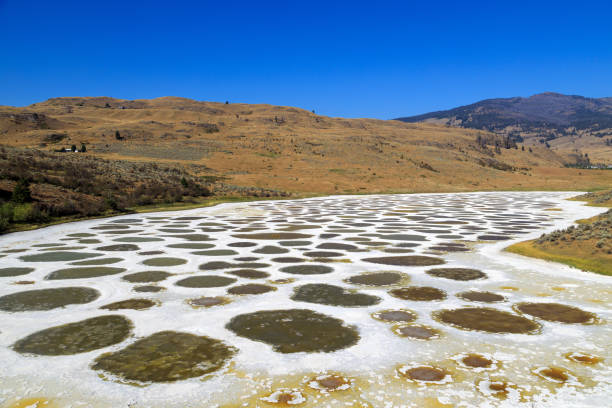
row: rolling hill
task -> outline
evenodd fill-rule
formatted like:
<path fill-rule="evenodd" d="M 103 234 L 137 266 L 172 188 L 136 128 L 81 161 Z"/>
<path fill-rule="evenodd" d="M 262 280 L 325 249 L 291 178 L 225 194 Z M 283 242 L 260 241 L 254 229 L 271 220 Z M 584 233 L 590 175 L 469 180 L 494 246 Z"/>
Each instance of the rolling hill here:
<path fill-rule="evenodd" d="M 527 98 L 519 97 L 490 99 L 448 110 L 428 113 L 416 116 L 399 118 L 398 120 L 410 123 L 421 122 L 437 123 L 449 126 L 484 130 L 505 136 L 528 145 L 548 144 L 552 149 L 570 158 L 580 154 L 587 154 L 593 163 L 612 164 L 612 98 L 587 98 L 582 96 L 566 95 L 555 93 L 540 93 Z"/>
<path fill-rule="evenodd" d="M 86 145 L 87 151 L 83 156 L 109 160 L 174 165 L 182 166 L 195 176 L 210 180 L 223 180 L 224 188 L 262 188 L 298 194 L 401 192 L 428 192 L 507 189 L 569 189 L 581 187 L 604 187 L 610 184 L 612 172 L 580 171 L 564 168 L 569 159 L 540 143 L 529 147 L 498 148 L 500 137 L 487 131 L 449 127 L 437 124 L 367 119 L 349 119 L 321 116 L 302 109 L 281 106 L 204 102 L 175 97 L 166 97 L 149 100 L 125 100 L 103 97 L 52 98 L 23 108 L 0 107 L 0 145 L 40 150 L 61 160 L 71 153 L 52 153 L 65 147 Z"/>

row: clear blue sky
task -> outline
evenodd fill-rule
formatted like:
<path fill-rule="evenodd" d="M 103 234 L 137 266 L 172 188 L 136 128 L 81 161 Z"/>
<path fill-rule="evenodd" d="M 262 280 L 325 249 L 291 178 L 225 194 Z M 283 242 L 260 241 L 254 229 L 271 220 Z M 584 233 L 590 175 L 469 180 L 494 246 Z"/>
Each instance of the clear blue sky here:
<path fill-rule="evenodd" d="M 392 118 L 454 107 L 493 97 L 526 96 L 546 90 L 595 97 L 612 96 L 612 1 L 602 1 L 504 1 L 322 1 L 165 1 L 55 1 L 0 0 L 0 104 L 21 106 L 59 96 L 109 96 L 132 99 L 174 95 L 209 101 L 224 101 L 297 106 L 331 116 Z"/>

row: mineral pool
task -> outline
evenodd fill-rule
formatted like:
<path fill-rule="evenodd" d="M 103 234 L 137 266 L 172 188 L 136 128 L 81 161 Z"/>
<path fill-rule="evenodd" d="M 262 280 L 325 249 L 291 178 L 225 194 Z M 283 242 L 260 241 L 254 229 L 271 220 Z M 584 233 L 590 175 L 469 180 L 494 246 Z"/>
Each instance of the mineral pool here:
<path fill-rule="evenodd" d="M 603 210 L 565 199 L 577 193 L 531 192 L 348 196 L 232 204 L 178 212 L 133 215 L 59 225 L 33 231 L 4 235 L 0 240 L 0 407 L 289 407 L 538 407 L 542 406 L 601 407 L 612 401 L 612 311 L 612 278 L 503 252 L 503 247 L 572 224 L 574 220 L 593 216 Z"/>

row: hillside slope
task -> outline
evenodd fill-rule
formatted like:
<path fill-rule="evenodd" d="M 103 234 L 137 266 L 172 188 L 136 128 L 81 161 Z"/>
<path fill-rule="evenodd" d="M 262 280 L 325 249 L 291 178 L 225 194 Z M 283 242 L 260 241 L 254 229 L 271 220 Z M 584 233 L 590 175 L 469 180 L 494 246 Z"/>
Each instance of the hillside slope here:
<path fill-rule="evenodd" d="M 309 194 L 394 192 L 429 192 L 508 189 L 570 189 L 603 188 L 612 184 L 612 171 L 581 171 L 563 168 L 567 159 L 542 145 L 522 149 L 520 145 L 509 149 L 495 147 L 501 138 L 485 131 L 447 127 L 434 124 L 379 120 L 330 118 L 297 108 L 265 105 L 229 104 L 196 101 L 184 98 L 167 97 L 150 100 L 123 100 L 103 97 L 83 98 L 52 98 L 23 108 L 0 107 L 0 144 L 22 148 L 34 148 L 50 152 L 65 147 L 87 145 L 87 156 L 134 162 L 150 162 L 189 166 L 197 176 L 207 176 L 206 180 L 222 178 L 226 186 L 265 188 L 292 193 Z M 52 153 L 58 156 L 77 153 Z"/>
<path fill-rule="evenodd" d="M 400 118 L 398 120 L 411 123 L 418 122 L 429 122 L 459 127 L 485 130 L 513 138 L 518 141 L 524 140 L 529 145 L 548 143 L 552 149 L 564 155 L 588 154 L 592 162 L 612 163 L 612 98 L 587 98 L 580 96 L 551 93 L 542 93 L 526 98 L 521 97 L 490 99 L 449 110 L 434 112 L 416 116 Z"/>

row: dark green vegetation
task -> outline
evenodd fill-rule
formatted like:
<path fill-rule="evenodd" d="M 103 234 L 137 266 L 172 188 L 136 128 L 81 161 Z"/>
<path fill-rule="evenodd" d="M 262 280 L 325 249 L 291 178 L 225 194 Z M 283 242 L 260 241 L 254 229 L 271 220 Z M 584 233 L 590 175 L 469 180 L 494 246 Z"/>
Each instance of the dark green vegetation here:
<path fill-rule="evenodd" d="M 235 353 L 235 349 L 218 340 L 204 336 L 197 336 L 193 334 L 169 331 L 162 331 L 154 334 L 140 340 L 117 352 L 104 354 L 97 358 L 92 366 L 93 370 L 102 370 L 120 378 L 125 381 L 134 381 L 143 383 L 158 382 L 171 382 L 196 377 L 219 370 Z"/>
<path fill-rule="evenodd" d="M 38 311 L 49 310 L 75 304 L 83 304 L 91 302 L 97 299 L 101 294 L 95 289 L 83 287 L 66 287 L 60 288 L 41 289 L 19 292 L 0 297 L 0 310 L 11 312 L 34 311 Z"/>
<path fill-rule="evenodd" d="M 541 326 L 534 321 L 521 316 L 491 308 L 473 308 L 471 307 L 448 310 L 443 310 L 433 313 L 434 318 L 439 321 L 464 330 L 472 330 L 495 333 L 533 334 L 539 332 Z"/>
<path fill-rule="evenodd" d="M 345 325 L 343 321 L 329 316 L 305 309 L 291 309 L 287 310 L 278 310 L 262 311 L 234 316 L 226 327 L 240 336 L 272 345 L 275 351 L 283 353 L 308 352 L 330 352 L 349 347 L 357 343 L 360 337 L 356 329 Z"/>
<path fill-rule="evenodd" d="M 292 300 L 338 306 L 350 307 L 363 306 L 370 306 L 379 303 L 381 299 L 375 296 L 359 293 L 351 292 L 341 287 L 327 284 L 306 284 L 295 289 L 295 292 L 291 298 Z"/>
<path fill-rule="evenodd" d="M 129 319 L 119 315 L 105 315 L 46 329 L 32 334 L 16 342 L 13 347 L 16 352 L 50 356 L 61 355 L 69 355 L 87 352 L 116 344 L 126 339 L 131 331 L 132 325 Z"/>

